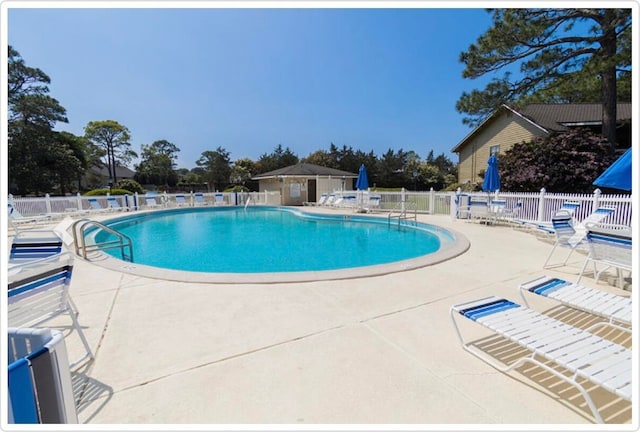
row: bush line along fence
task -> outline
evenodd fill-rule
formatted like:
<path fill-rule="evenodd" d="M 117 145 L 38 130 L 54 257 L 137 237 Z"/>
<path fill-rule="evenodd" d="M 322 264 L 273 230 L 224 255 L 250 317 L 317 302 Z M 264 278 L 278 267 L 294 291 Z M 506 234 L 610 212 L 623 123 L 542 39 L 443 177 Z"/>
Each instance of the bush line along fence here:
<path fill-rule="evenodd" d="M 579 202 L 580 206 L 575 214 L 576 221 L 581 221 L 601 206 L 611 206 L 617 208 L 606 223 L 631 226 L 632 216 L 632 196 L 627 194 L 602 194 L 598 188 L 591 194 L 565 194 L 547 193 L 544 188 L 538 192 L 519 193 L 499 191 L 495 193 L 479 192 L 464 192 L 408 191 L 404 189 L 400 191 L 371 191 L 367 193 L 380 197 L 380 205 L 377 211 L 395 211 L 408 204 L 407 208 L 425 214 L 451 215 L 456 218 L 458 206 L 463 206 L 471 199 L 502 199 L 506 201 L 506 208 L 512 208 L 521 203 L 518 219 L 541 222 L 550 221 L 555 212 L 567 201 Z M 55 197 L 14 197 L 9 194 L 9 202 L 24 216 L 32 216 L 44 214 L 59 215 L 71 214 L 80 210 L 91 210 L 88 198 L 96 198 L 102 207 L 107 208 L 107 195 L 90 197 L 78 195 L 73 196 Z M 227 192 L 203 193 L 207 205 L 268 205 L 277 206 L 281 205 L 280 192 Z M 114 196 L 123 208 L 131 211 L 146 208 L 146 195 L 133 194 Z M 175 194 L 155 194 L 154 196 L 161 206 L 169 207 L 175 205 Z M 189 204 L 194 204 L 194 194 L 184 194 Z M 345 191 L 341 193 L 353 194 L 355 191 Z"/>

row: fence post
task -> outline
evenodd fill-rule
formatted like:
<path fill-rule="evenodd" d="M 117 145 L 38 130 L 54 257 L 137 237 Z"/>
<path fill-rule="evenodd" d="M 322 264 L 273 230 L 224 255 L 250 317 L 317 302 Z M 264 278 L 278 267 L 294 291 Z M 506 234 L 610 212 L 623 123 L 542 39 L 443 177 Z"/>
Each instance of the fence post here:
<path fill-rule="evenodd" d="M 538 222 L 542 222 L 544 221 L 545 211 L 545 196 L 546 190 L 547 189 L 543 188 L 540 191 L 539 199 L 538 212 Z"/>
<path fill-rule="evenodd" d="M 46 213 L 50 214 L 52 212 L 51 210 L 51 206 L 50 197 L 49 193 L 46 193 L 45 196 L 45 203 Z"/>
<path fill-rule="evenodd" d="M 459 194 L 461 193 L 461 188 L 458 188 L 456 192 L 451 192 L 450 194 L 449 205 L 449 212 L 452 219 L 457 219 Z"/>
<path fill-rule="evenodd" d="M 430 193 L 429 206 L 428 213 L 433 215 L 434 213 L 435 215 L 435 192 L 432 186 L 430 189 Z"/>
<path fill-rule="evenodd" d="M 78 191 L 76 197 L 77 201 L 77 206 L 78 210 L 83 210 L 82 201 L 81 195 Z"/>
<path fill-rule="evenodd" d="M 602 193 L 600 189 L 598 188 L 596 189 L 595 190 L 593 196 L 593 203 L 592 212 L 599 208 L 600 206 L 600 198 Z"/>

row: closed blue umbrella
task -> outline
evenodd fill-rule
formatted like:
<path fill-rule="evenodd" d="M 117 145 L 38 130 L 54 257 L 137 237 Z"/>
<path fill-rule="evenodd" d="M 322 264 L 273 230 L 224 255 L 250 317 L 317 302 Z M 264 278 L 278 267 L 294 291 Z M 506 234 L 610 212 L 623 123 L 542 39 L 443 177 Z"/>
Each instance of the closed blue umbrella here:
<path fill-rule="evenodd" d="M 366 168 L 364 164 L 362 164 L 359 169 L 359 172 L 358 177 L 356 183 L 356 189 L 361 191 L 363 190 L 367 190 L 369 187 L 368 178 Z"/>
<path fill-rule="evenodd" d="M 488 161 L 488 166 L 486 170 L 482 187 L 483 191 L 492 192 L 500 189 L 500 177 L 498 167 L 498 160 L 495 155 L 491 155 Z"/>
<path fill-rule="evenodd" d="M 602 187 L 625 190 L 630 191 L 632 188 L 631 184 L 632 178 L 632 151 L 630 147 L 625 153 L 621 156 L 595 180 L 593 184 L 597 186 Z"/>

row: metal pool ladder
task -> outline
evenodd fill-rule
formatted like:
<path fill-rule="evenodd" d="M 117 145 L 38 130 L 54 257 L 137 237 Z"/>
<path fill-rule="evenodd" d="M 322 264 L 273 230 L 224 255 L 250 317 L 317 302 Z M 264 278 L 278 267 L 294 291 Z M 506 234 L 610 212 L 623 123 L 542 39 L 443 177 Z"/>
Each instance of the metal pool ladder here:
<path fill-rule="evenodd" d="M 400 203 L 400 208 L 397 206 L 389 213 L 388 218 L 388 224 L 391 225 L 392 219 L 398 219 L 398 225 L 400 225 L 402 220 L 408 220 L 413 219 L 415 225 L 417 222 L 417 206 L 415 202 L 411 201 L 407 201 Z M 408 214 L 408 210 L 412 210 L 412 214 Z"/>
<path fill-rule="evenodd" d="M 133 262 L 133 248 L 131 239 L 127 236 L 101 223 L 94 220 L 83 218 L 73 223 L 72 228 L 76 254 L 81 256 L 86 259 L 88 253 L 103 250 L 120 249 L 122 260 L 130 262 Z M 109 240 L 98 243 L 90 244 L 86 244 L 85 239 L 85 234 L 90 229 L 101 229 L 115 237 L 115 240 Z"/>

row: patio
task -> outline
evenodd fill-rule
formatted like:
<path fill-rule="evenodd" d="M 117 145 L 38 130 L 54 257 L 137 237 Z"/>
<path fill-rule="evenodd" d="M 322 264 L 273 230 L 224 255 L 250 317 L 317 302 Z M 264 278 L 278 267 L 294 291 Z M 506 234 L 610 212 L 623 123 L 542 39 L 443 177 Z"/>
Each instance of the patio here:
<path fill-rule="evenodd" d="M 114 271 L 76 257 L 71 292 L 80 312 L 79 318 L 96 358 L 72 372 L 80 422 L 89 429 L 100 424 L 195 424 L 207 429 L 238 423 L 249 429 L 265 424 L 289 425 L 294 428 L 317 428 L 333 424 L 364 425 L 395 425 L 392 429 L 451 424 L 467 429 L 474 425 L 545 424 L 591 424 L 592 415 L 577 391 L 531 367 L 508 375 L 499 372 L 462 350 L 449 318 L 450 305 L 490 295 L 504 296 L 520 302 L 517 285 L 545 274 L 576 281 L 585 256 L 576 254 L 569 266 L 544 271 L 542 266 L 552 246 L 529 233 L 502 226 L 490 226 L 424 214 L 418 220 L 459 231 L 472 242 L 469 250 L 457 258 L 429 267 L 375 277 L 301 283 L 251 284 L 208 284 L 189 282 L 170 282 Z M 632 406 L 603 391 L 593 396 L 607 423 L 629 424 L 632 420 Z M 581 324 L 594 318 L 578 312 L 569 312 L 548 299 L 532 298 L 531 307 Z M 484 344 L 496 339 L 478 327 L 465 326 L 466 334 Z M 71 359 L 82 348 L 75 334 L 65 338 Z M 598 288 L 631 295 L 608 284 L 607 276 L 599 281 Z M 613 334 L 619 343 L 631 344 L 624 336 Z M 304 208 L 308 211 L 337 212 L 333 209 Z M 594 286 L 594 279 L 586 276 L 581 283 Z M 59 322 L 67 326 L 65 316 Z"/>

